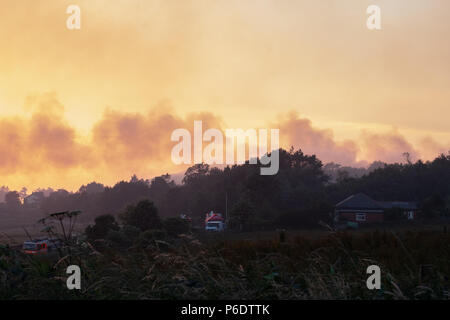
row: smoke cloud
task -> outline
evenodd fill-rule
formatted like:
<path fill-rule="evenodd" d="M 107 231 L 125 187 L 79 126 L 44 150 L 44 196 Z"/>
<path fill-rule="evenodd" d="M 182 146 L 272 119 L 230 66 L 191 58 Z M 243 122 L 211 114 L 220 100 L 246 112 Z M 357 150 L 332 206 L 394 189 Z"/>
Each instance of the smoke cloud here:
<path fill-rule="evenodd" d="M 336 141 L 331 130 L 327 130 L 315 128 L 310 120 L 305 118 L 301 118 L 296 112 L 290 112 L 280 118 L 278 123 L 271 126 L 279 125 L 282 146 L 288 148 L 291 146 L 302 149 L 306 154 L 314 154 L 325 163 L 330 162 L 336 162 L 344 165 L 357 166 L 355 167 L 366 166 L 375 161 L 380 161 L 388 163 L 405 162 L 407 152 L 411 161 L 420 159 L 425 160 L 431 160 L 441 153 L 446 153 L 450 148 L 438 143 L 430 137 L 426 137 L 416 146 L 406 139 L 397 129 L 393 129 L 389 132 L 383 133 L 375 133 L 368 130 L 362 130 L 356 140 Z"/>
<path fill-rule="evenodd" d="M 188 114 L 183 117 L 176 114 L 167 103 L 162 103 L 145 114 L 139 113 L 128 113 L 116 110 L 106 109 L 87 135 L 81 133 L 66 120 L 64 114 L 64 107 L 53 93 L 27 97 L 23 116 L 6 117 L 0 118 L 0 168 L 1 184 L 17 190 L 24 185 L 30 188 L 51 186 L 58 188 L 78 189 L 81 184 L 94 180 L 111 185 L 121 179 L 127 179 L 133 174 L 146 177 L 184 171 L 187 166 L 175 166 L 171 160 L 171 150 L 175 144 L 170 138 L 172 131 L 178 128 L 186 128 L 193 134 L 193 120 L 201 120 L 203 124 L 203 132 L 209 128 L 216 128 L 223 131 L 227 127 L 222 119 L 210 112 Z M 336 162 L 344 165 L 363 166 L 377 160 L 388 162 L 400 162 L 405 160 L 403 153 L 408 152 L 412 160 L 433 158 L 440 152 L 446 152 L 445 147 L 428 136 L 416 147 L 396 130 L 385 134 L 362 131 L 359 138 L 354 140 L 336 141 L 332 131 L 316 128 L 309 119 L 300 117 L 296 112 L 289 112 L 272 123 L 268 129 L 280 129 L 280 145 L 288 150 L 292 146 L 308 154 L 315 154 L 324 162 Z"/>

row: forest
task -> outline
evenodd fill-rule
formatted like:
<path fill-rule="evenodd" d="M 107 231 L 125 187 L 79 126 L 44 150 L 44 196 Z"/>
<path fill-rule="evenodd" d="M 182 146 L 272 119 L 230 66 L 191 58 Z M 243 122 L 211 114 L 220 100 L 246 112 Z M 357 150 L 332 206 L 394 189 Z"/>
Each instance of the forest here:
<path fill-rule="evenodd" d="M 116 217 L 141 200 L 148 200 L 152 202 L 161 218 L 178 217 L 182 214 L 190 215 L 194 225 L 201 225 L 206 213 L 212 211 L 228 214 L 227 219 L 231 228 L 238 228 L 244 231 L 289 228 L 305 229 L 318 227 L 318 222 L 330 223 L 334 205 L 352 194 L 361 192 L 381 201 L 418 201 L 421 219 L 432 219 L 450 217 L 450 154 L 441 154 L 433 160 L 424 162 L 420 160 L 413 163 L 408 159 L 403 163 L 388 164 L 377 162 L 367 169 L 344 167 L 335 164 L 324 164 L 314 155 L 305 155 L 302 150 L 279 150 L 280 162 L 279 174 L 271 176 L 260 175 L 259 165 L 248 164 L 229 166 L 222 169 L 203 164 L 197 164 L 187 169 L 181 184 L 176 184 L 167 173 L 147 181 L 134 176 L 128 181 L 121 181 L 111 187 L 106 187 L 96 181 L 83 186 L 76 192 L 61 190 L 49 192 L 40 191 L 33 193 L 34 201 L 23 201 L 19 192 L 10 190 L 4 197 L 6 202 L 0 204 L 0 215 L 29 214 L 37 218 L 50 213 L 71 210 L 83 211 L 79 220 L 90 224 L 97 216 L 110 215 Z"/>

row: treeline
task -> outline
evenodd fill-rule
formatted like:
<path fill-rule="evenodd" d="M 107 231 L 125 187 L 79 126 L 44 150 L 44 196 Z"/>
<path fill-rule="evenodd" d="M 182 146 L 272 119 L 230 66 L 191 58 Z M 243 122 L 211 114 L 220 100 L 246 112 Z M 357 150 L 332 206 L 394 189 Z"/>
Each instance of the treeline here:
<path fill-rule="evenodd" d="M 418 201 L 421 207 L 423 217 L 436 217 L 450 215 L 450 155 L 441 155 L 432 161 L 401 164 L 386 164 L 376 163 L 367 174 L 355 177 L 339 171 L 339 167 L 334 166 L 336 177 L 329 177 L 321 161 L 313 155 L 306 155 L 300 150 L 287 150 L 279 149 L 280 168 L 278 174 L 271 176 L 261 176 L 259 165 L 242 164 L 220 169 L 203 164 L 194 165 L 187 170 L 181 185 L 175 184 L 167 174 L 148 180 L 139 179 L 134 175 L 130 181 L 122 181 L 109 188 L 95 182 L 81 188 L 75 193 L 59 190 L 41 199 L 37 208 L 32 202 L 21 206 L 34 207 L 42 213 L 47 213 L 70 210 L 80 210 L 84 212 L 82 216 L 85 221 L 91 222 L 95 217 L 106 214 L 117 215 L 126 211 L 128 206 L 145 199 L 153 202 L 160 218 L 175 217 L 184 214 L 191 216 L 194 224 L 200 225 L 208 211 L 224 213 L 228 212 L 227 220 L 230 227 L 244 230 L 255 229 L 269 229 L 278 227 L 307 228 L 317 227 L 319 221 L 331 222 L 333 205 L 354 193 L 363 192 L 377 200 L 390 201 Z M 8 205 L 20 208 L 21 204 L 15 197 L 10 195 Z"/>

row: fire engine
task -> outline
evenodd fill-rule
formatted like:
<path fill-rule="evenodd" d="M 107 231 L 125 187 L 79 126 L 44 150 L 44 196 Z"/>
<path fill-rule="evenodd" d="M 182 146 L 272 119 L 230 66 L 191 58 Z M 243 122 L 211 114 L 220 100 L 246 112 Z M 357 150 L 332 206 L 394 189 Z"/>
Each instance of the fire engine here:
<path fill-rule="evenodd" d="M 208 231 L 224 231 L 225 227 L 225 220 L 220 213 L 214 213 L 212 210 L 211 212 L 206 214 L 205 223 L 205 230 Z"/>
<path fill-rule="evenodd" d="M 29 254 L 46 254 L 50 252 L 54 251 L 59 247 L 61 246 L 61 241 L 58 239 L 50 238 L 52 239 L 46 238 L 37 238 L 39 239 L 34 239 L 29 241 L 25 241 L 23 244 L 22 248 L 24 253 Z"/>

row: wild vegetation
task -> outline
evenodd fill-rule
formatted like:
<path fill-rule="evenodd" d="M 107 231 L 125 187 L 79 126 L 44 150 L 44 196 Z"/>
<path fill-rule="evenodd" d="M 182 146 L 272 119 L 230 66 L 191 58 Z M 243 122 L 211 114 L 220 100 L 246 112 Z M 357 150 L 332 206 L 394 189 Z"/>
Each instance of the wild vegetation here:
<path fill-rule="evenodd" d="M 364 233 L 330 233 L 324 236 L 312 238 L 281 231 L 263 239 L 230 240 L 190 232 L 187 226 L 178 221 L 162 223 L 158 229 L 151 228 L 144 230 L 128 224 L 119 227 L 111 216 L 98 218 L 95 225 L 89 230 L 87 239 L 72 242 L 55 255 L 29 256 L 5 246 L 0 247 L 0 299 L 247 299 L 450 299 L 450 234 L 445 231 L 408 231 L 399 233 L 378 230 Z M 67 290 L 65 268 L 71 264 L 80 265 L 82 272 L 82 290 Z M 382 290 L 368 290 L 365 283 L 367 278 L 366 269 L 373 264 L 380 265 L 382 272 Z"/>

